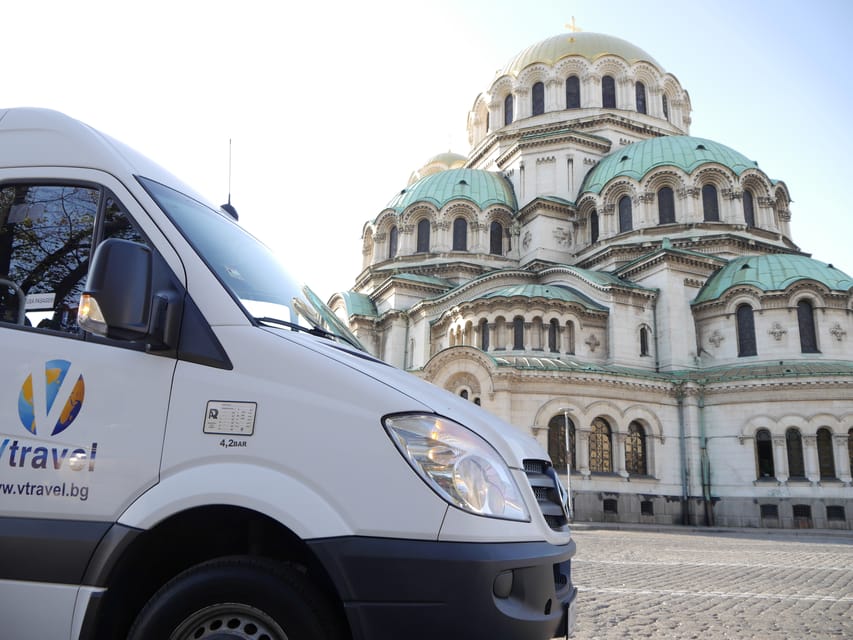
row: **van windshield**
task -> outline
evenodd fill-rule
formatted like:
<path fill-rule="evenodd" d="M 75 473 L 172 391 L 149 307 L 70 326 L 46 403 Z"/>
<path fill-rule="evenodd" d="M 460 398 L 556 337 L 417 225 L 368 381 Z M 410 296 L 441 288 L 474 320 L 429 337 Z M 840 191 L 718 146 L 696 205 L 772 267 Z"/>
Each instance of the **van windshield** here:
<path fill-rule="evenodd" d="M 257 323 L 304 331 L 346 343 L 364 351 L 364 348 L 348 328 L 310 288 L 297 282 L 270 249 L 242 228 L 231 218 L 219 211 L 163 184 L 138 176 L 141 184 L 172 221 L 226 288 Z"/>

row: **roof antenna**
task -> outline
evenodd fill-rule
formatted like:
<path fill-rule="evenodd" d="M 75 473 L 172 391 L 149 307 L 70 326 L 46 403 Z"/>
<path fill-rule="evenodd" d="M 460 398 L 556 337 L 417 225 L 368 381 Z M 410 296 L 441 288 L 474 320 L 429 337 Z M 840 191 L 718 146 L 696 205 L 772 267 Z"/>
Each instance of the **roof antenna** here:
<path fill-rule="evenodd" d="M 228 196 L 227 203 L 220 205 L 222 209 L 231 216 L 234 220 L 238 220 L 238 215 L 236 210 L 231 203 L 231 173 L 232 169 L 231 138 L 229 138 L 228 174 Z"/>

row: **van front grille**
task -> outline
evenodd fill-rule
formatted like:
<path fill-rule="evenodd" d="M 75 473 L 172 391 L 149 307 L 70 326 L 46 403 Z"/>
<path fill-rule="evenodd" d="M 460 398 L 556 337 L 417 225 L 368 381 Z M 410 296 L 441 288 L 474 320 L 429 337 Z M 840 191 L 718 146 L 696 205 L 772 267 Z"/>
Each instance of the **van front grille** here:
<path fill-rule="evenodd" d="M 547 460 L 523 460 L 524 470 L 537 501 L 540 510 L 546 522 L 551 529 L 557 531 L 565 531 L 568 527 L 567 513 L 568 509 L 566 491 L 562 486 L 552 465 Z"/>

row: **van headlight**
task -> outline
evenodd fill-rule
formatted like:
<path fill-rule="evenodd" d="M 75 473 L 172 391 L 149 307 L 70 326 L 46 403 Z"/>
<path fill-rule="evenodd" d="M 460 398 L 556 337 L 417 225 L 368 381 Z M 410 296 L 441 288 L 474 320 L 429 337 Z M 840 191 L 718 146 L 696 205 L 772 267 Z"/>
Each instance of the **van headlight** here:
<path fill-rule="evenodd" d="M 386 429 L 399 450 L 425 482 L 450 504 L 477 515 L 523 521 L 529 521 L 529 514 L 516 484 L 506 463 L 491 445 L 472 431 L 449 419 L 429 414 L 400 414 L 386 417 L 383 422 Z"/>

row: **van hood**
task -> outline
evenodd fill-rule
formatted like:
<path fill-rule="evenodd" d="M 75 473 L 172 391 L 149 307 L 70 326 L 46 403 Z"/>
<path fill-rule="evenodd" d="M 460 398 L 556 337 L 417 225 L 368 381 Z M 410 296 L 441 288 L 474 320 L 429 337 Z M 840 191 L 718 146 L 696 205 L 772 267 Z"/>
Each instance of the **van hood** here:
<path fill-rule="evenodd" d="M 427 409 L 439 415 L 449 418 L 470 429 L 482 437 L 498 451 L 510 467 L 523 470 L 523 461 L 528 459 L 549 460 L 548 455 L 534 438 L 476 405 L 412 374 L 390 365 L 366 353 L 342 344 L 314 336 L 270 327 L 261 328 L 362 373 L 413 400 L 412 411 Z"/>

